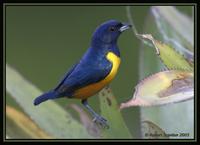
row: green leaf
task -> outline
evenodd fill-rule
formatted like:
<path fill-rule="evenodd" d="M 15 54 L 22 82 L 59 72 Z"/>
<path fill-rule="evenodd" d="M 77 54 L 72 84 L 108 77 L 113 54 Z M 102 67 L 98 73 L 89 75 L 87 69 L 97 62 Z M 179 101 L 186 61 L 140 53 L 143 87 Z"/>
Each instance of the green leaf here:
<path fill-rule="evenodd" d="M 110 88 L 104 88 L 99 94 L 100 103 L 101 115 L 107 119 L 109 124 L 109 128 L 107 129 L 103 129 L 102 132 L 102 138 L 106 138 L 119 139 L 119 138 L 128 139 L 132 138 L 132 136 L 127 127 L 125 123 L 116 100 L 113 94 L 112 93 Z"/>
<path fill-rule="evenodd" d="M 36 87 L 28 81 L 15 70 L 8 65 L 6 65 L 6 89 L 7 91 L 17 102 L 31 118 L 32 120 L 36 122 L 38 126 L 50 135 L 56 138 L 64 139 L 81 138 L 92 138 L 88 133 L 86 129 L 79 123 L 68 113 L 62 108 L 54 102 L 52 101 L 48 101 L 38 106 L 37 107 L 33 105 L 33 100 L 38 96 L 42 94 L 42 92 Z"/>
<path fill-rule="evenodd" d="M 9 134 L 10 138 L 14 139 L 17 138 L 22 138 L 20 139 L 27 138 L 32 138 L 37 139 L 41 138 L 48 139 L 53 138 L 47 134 L 42 130 L 27 116 L 24 113 L 20 112 L 13 108 L 9 106 L 6 106 L 6 134 Z"/>
<path fill-rule="evenodd" d="M 151 11 L 155 19 L 156 24 L 158 29 L 161 34 L 161 36 L 166 43 L 170 43 L 171 44 L 176 48 L 187 53 L 189 51 L 187 51 L 183 49 L 188 49 L 191 51 L 195 50 L 194 49 L 194 23 L 192 19 L 193 18 L 191 18 L 177 10 L 176 7 L 170 6 L 152 6 L 151 9 Z"/>
<path fill-rule="evenodd" d="M 14 122 L 15 121 L 11 119 L 6 116 L 6 139 L 31 139 L 32 137 L 28 134 Z"/>
<path fill-rule="evenodd" d="M 138 34 L 136 35 L 142 39 L 151 41 L 154 46 L 156 50 L 156 53 L 162 61 L 166 66 L 167 68 L 172 69 L 184 69 L 188 70 L 193 71 L 193 63 L 188 61 L 184 56 L 179 53 L 173 48 L 170 46 L 166 44 L 162 43 L 155 39 L 153 37 L 151 34 Z"/>
<path fill-rule="evenodd" d="M 154 23 L 156 23 L 151 25 L 157 25 L 157 32 L 159 32 L 160 33 L 159 38 L 160 39 L 164 42 L 171 45 L 173 47 L 182 54 L 183 54 L 185 58 L 192 62 L 194 61 L 194 53 L 193 55 L 194 47 L 194 23 L 191 17 L 189 17 L 183 13 L 182 13 L 175 8 L 177 7 L 167 6 L 155 6 L 151 7 L 152 16 L 154 17 Z M 192 11 L 192 6 L 188 8 Z"/>
<path fill-rule="evenodd" d="M 179 102 L 185 101 L 193 98 L 194 94 L 194 82 L 193 73 L 187 71 L 173 70 L 168 70 L 166 71 L 160 72 L 152 75 L 148 77 L 141 81 L 140 82 L 135 88 L 135 92 L 133 98 L 127 102 L 126 103 L 122 103 L 120 107 L 121 109 L 124 108 L 132 106 L 146 106 L 161 105 L 170 103 Z"/>
<path fill-rule="evenodd" d="M 169 138 L 183 139 L 190 138 L 190 139 L 194 138 L 194 99 L 191 99 L 191 100 L 180 103 L 156 106 L 148 107 L 140 107 L 140 116 L 141 120 L 149 120 L 154 123 L 160 127 L 165 131 L 170 134 L 188 133 L 190 135 L 188 136 L 182 137 L 178 136 L 174 137 L 173 136 L 169 136 Z M 163 66 L 157 58 L 155 53 L 153 53 L 153 49 L 149 49 L 149 46 L 154 47 L 151 41 L 145 41 L 145 45 L 142 44 L 140 48 L 139 49 L 139 70 L 139 78 L 142 79 L 145 77 L 160 71 L 163 67 Z M 190 49 L 185 49 L 180 48 L 180 49 L 176 47 L 180 44 L 181 47 L 184 46 L 181 41 L 178 40 L 170 34 L 175 34 L 173 29 L 167 29 L 171 27 L 169 27 L 165 29 L 164 25 L 158 29 L 157 23 L 159 23 L 159 19 L 158 21 L 154 19 L 153 15 L 147 15 L 145 22 L 144 20 L 145 25 L 143 30 L 142 31 L 148 34 L 152 34 L 156 38 L 163 41 L 164 42 L 166 42 L 172 46 L 182 54 L 184 54 L 185 53 L 180 51 L 185 50 L 189 53 Z M 138 32 L 137 34 L 136 26 L 134 24 L 133 20 L 136 20 L 131 18 L 132 14 L 134 19 L 134 14 L 136 13 L 136 12 L 133 6 L 132 11 L 128 11 L 129 15 L 128 20 L 129 18 L 129 20 L 133 26 L 134 33 L 137 37 Z M 190 10 L 194 6 L 178 6 L 185 9 Z M 186 58 L 189 62 L 192 61 L 193 57 L 187 57 L 186 55 Z M 172 40 L 173 41 L 167 41 L 167 39 L 163 39 L 163 37 L 165 37 Z M 143 43 L 145 39 L 142 39 Z M 137 107 L 135 107 L 131 109 L 135 109 Z M 174 57 L 172 60 L 175 61 Z M 174 21 L 178 19 L 173 19 Z M 141 39 L 141 37 L 138 37 L 139 38 Z M 173 44 L 176 43 L 175 45 Z"/>

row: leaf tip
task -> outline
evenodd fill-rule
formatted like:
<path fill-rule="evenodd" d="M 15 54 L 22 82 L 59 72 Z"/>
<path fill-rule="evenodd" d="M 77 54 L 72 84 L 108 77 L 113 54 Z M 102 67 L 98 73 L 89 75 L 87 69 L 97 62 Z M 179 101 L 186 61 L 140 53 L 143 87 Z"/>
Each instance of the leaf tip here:
<path fill-rule="evenodd" d="M 150 104 L 146 101 L 140 98 L 134 98 L 124 103 L 121 103 L 120 106 L 120 110 L 125 109 L 123 108 L 127 108 L 133 106 L 133 107 L 136 106 L 149 106 Z"/>

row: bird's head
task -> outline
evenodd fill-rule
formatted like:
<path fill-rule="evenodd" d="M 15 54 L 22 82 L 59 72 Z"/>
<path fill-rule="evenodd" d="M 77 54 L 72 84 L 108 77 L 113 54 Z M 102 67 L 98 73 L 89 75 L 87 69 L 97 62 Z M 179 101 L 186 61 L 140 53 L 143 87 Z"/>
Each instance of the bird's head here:
<path fill-rule="evenodd" d="M 96 29 L 93 35 L 92 42 L 93 43 L 100 43 L 109 44 L 116 43 L 118 38 L 122 32 L 130 28 L 131 26 L 131 25 L 126 23 L 122 23 L 116 20 L 110 20 L 108 21 L 107 21 L 102 24 L 98 27 Z"/>

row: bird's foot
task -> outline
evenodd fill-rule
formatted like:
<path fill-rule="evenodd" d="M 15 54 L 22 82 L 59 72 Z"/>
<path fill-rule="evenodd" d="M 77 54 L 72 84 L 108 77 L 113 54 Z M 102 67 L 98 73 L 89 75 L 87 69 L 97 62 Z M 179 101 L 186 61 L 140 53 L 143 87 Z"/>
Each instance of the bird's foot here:
<path fill-rule="evenodd" d="M 95 122 L 95 123 L 100 125 L 102 127 L 108 129 L 109 127 L 109 126 L 106 119 L 99 115 L 95 115 L 95 118 L 94 116 L 93 122 Z"/>

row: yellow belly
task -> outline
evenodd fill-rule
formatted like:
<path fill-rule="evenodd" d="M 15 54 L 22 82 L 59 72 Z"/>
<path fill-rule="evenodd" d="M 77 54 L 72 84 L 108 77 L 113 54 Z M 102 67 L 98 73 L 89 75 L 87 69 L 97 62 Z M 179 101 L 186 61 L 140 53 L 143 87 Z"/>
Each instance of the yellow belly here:
<path fill-rule="evenodd" d="M 77 90 L 76 92 L 75 90 L 74 97 L 80 99 L 85 99 L 95 94 L 103 88 L 108 84 L 110 83 L 110 82 L 115 76 L 118 70 L 120 63 L 120 58 L 118 56 L 111 52 L 109 52 L 106 57 L 112 64 L 112 68 L 110 72 L 105 79 L 101 80 L 101 81 L 87 86 Z"/>

